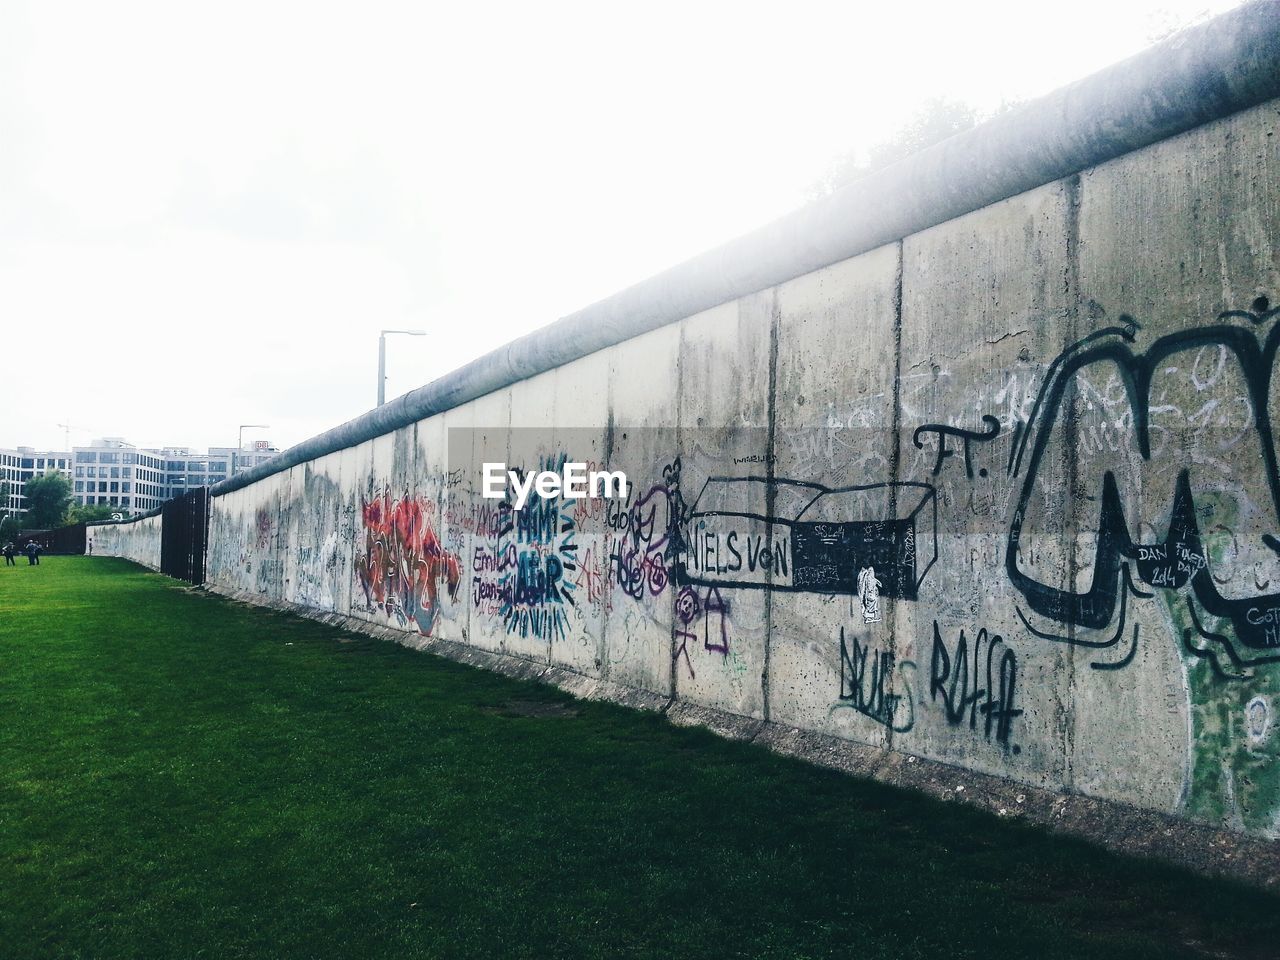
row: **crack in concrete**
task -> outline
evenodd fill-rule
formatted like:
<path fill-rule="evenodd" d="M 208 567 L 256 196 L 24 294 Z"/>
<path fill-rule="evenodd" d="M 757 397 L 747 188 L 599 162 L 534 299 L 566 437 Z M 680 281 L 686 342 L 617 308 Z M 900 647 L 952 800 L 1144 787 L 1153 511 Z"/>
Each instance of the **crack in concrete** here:
<path fill-rule="evenodd" d="M 963 355 L 959 354 L 953 355 L 944 353 L 937 356 L 929 356 L 909 365 L 906 370 L 912 371 L 923 366 L 936 364 L 938 360 L 955 362 L 961 360 Z M 1031 333 L 1030 329 L 1025 328 L 1005 333 L 993 339 L 985 339 L 985 345 L 996 345 L 1006 340 Z"/>
<path fill-rule="evenodd" d="M 1024 335 L 1031 332 L 1027 329 L 1020 329 L 1022 330 L 1013 331 L 1006 333 L 994 339 L 987 339 L 986 342 L 989 346 L 998 344 L 1004 340 Z"/>

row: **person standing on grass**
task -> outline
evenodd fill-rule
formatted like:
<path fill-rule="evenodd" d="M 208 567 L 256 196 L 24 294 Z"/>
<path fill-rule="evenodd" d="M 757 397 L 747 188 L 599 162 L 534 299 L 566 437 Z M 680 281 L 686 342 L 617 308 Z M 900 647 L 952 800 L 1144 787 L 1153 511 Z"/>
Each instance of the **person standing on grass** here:
<path fill-rule="evenodd" d="M 40 546 L 34 541 L 28 541 L 24 551 L 28 557 L 29 565 L 39 565 L 39 558 Z"/>
<path fill-rule="evenodd" d="M 3 546 L 1 551 L 5 559 L 5 566 L 17 565 L 14 558 L 16 550 L 15 546 L 12 541 L 8 541 Z"/>

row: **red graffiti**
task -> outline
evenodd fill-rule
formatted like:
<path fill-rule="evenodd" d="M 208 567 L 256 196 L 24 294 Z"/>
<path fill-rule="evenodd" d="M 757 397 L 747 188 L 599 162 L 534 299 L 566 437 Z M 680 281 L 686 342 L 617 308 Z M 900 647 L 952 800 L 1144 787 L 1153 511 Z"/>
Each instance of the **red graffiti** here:
<path fill-rule="evenodd" d="M 271 514 L 264 508 L 260 508 L 256 511 L 255 518 L 256 544 L 259 549 L 265 549 L 270 542 L 274 523 Z"/>
<path fill-rule="evenodd" d="M 414 622 L 419 633 L 430 635 L 439 611 L 439 587 L 446 584 L 450 598 L 456 601 L 461 581 L 461 565 L 457 557 L 443 547 L 433 527 L 436 511 L 435 503 L 420 496 L 408 495 L 393 500 L 388 487 L 382 494 L 366 501 L 362 497 L 363 551 L 356 557 L 356 573 L 371 609 L 380 609 L 404 625 Z"/>

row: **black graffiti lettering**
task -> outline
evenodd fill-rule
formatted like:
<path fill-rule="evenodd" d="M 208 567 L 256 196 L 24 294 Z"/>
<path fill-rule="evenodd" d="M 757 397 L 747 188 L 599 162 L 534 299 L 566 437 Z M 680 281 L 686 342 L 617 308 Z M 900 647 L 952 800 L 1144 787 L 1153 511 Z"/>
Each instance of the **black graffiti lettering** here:
<path fill-rule="evenodd" d="M 933 433 L 937 437 L 937 454 L 932 474 L 936 476 L 941 472 L 944 460 L 955 455 L 955 451 L 947 446 L 947 438 L 951 437 L 961 441 L 967 478 L 972 479 L 974 475 L 970 448 L 972 442 L 986 442 L 994 439 L 1000 434 L 1000 422 L 992 415 L 983 415 L 982 420 L 987 429 L 983 431 L 968 430 L 943 424 L 925 424 L 918 427 L 913 434 L 913 443 L 917 449 L 923 449 L 924 445 L 921 441 L 922 434 Z M 985 469 L 981 473 L 987 475 Z"/>
<path fill-rule="evenodd" d="M 737 547 L 737 542 L 738 536 L 737 531 L 730 531 L 727 536 L 726 541 L 726 546 L 732 558 L 727 568 L 730 572 L 742 570 L 742 558 L 741 553 Z"/>
<path fill-rule="evenodd" d="M 914 725 L 914 710 L 909 688 L 904 685 L 904 694 L 890 693 L 896 659 L 891 651 L 872 651 L 853 638 L 852 654 L 847 646 L 845 630 L 840 628 L 840 701 L 857 712 L 896 732 L 908 732 Z"/>
<path fill-rule="evenodd" d="M 1006 647 L 1001 653 L 996 676 L 993 682 L 992 671 L 992 657 L 995 647 L 994 643 L 988 648 L 987 665 L 987 689 L 990 695 L 982 708 L 985 718 L 985 736 L 990 739 L 994 730 L 997 742 L 1003 745 L 1008 744 L 1012 720 L 1024 711 L 1013 707 L 1015 694 L 1017 667 L 1016 656 L 1012 649 Z M 1015 746 L 1013 751 L 1018 752 L 1019 748 Z"/>
<path fill-rule="evenodd" d="M 785 577 L 789 571 L 787 559 L 788 545 L 784 540 L 775 540 L 771 546 L 763 535 L 747 537 L 747 554 L 748 570 L 753 572 L 758 569 L 764 571 L 773 569 Z"/>
<path fill-rule="evenodd" d="M 863 570 L 874 569 L 883 597 L 916 600 L 919 587 L 937 558 L 937 507 L 935 487 L 927 483 L 905 482 L 831 488 L 805 481 L 763 477 L 709 477 L 688 515 L 685 536 L 671 535 L 668 556 L 676 550 L 672 573 L 684 585 L 858 595 L 858 576 Z M 740 504 L 772 500 L 792 504 L 791 512 L 772 515 L 742 509 Z"/>
<path fill-rule="evenodd" d="M 1014 706 L 1017 674 L 1017 655 L 998 634 L 989 635 L 985 628 L 978 630 L 970 650 L 965 631 L 961 630 L 954 651 L 949 651 L 942 637 L 938 622 L 934 620 L 930 675 L 930 701 L 941 700 L 948 723 L 954 726 L 966 724 L 976 732 L 979 715 L 983 718 L 983 734 L 989 740 L 994 733 L 997 744 L 1017 754 L 1021 749 L 1009 742 L 1013 719 L 1024 712 Z"/>
<path fill-rule="evenodd" d="M 1024 523 L 1038 483 L 1040 469 L 1054 423 L 1064 416 L 1065 393 L 1077 373 L 1101 364 L 1119 376 L 1132 420 L 1134 442 L 1143 461 L 1152 458 L 1151 392 L 1153 377 L 1173 354 L 1210 346 L 1237 363 L 1246 386 L 1251 412 L 1250 432 L 1256 437 L 1274 516 L 1280 526 L 1280 478 L 1269 407 L 1273 370 L 1280 344 L 1280 324 L 1260 340 L 1256 326 L 1278 315 L 1260 298 L 1255 304 L 1256 311 L 1227 311 L 1218 319 L 1249 318 L 1254 328 L 1220 323 L 1161 336 L 1143 353 L 1131 349 L 1139 326 L 1129 317 L 1125 326 L 1104 328 L 1074 343 L 1053 361 L 1034 403 L 1027 426 L 1014 445 L 1010 474 L 1024 476 L 1006 545 L 1005 571 L 1032 611 L 1057 622 L 1097 630 L 1112 622 L 1122 590 L 1122 568 L 1129 560 L 1139 579 L 1151 586 L 1169 589 L 1192 588 L 1187 603 L 1200 637 L 1225 649 L 1193 648 L 1198 657 L 1212 658 L 1216 674 L 1228 675 L 1216 658 L 1219 652 L 1238 667 L 1280 662 L 1280 636 L 1249 619 L 1249 610 L 1280 603 L 1280 593 L 1228 599 L 1220 593 L 1201 539 L 1188 469 L 1180 471 L 1175 482 L 1166 536 L 1161 543 L 1136 543 L 1127 526 L 1123 502 L 1113 472 L 1102 474 L 1091 587 L 1083 593 L 1036 580 L 1020 563 Z M 1194 606 L 1232 625 L 1234 637 L 1202 629 Z M 1236 643 L 1249 650 L 1270 651 L 1258 656 L 1242 656 Z"/>

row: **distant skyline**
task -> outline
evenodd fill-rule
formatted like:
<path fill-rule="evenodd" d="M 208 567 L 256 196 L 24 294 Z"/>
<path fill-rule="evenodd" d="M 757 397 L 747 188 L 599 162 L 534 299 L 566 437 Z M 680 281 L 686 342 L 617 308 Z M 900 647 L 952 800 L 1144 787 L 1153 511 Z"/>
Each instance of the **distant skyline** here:
<path fill-rule="evenodd" d="M 0 309 L 7 350 L 0 446 L 61 450 L 110 434 L 145 448 L 235 446 L 240 422 L 272 425 L 253 434 L 283 449 L 366 411 L 375 403 L 378 329 L 423 328 L 428 337 L 389 339 L 387 397 L 393 399 L 517 337 L 795 208 L 835 155 L 884 141 L 928 99 L 945 95 L 987 112 L 1005 101 L 1032 99 L 1144 49 L 1169 29 L 1239 5 L 1233 0 L 1074 4 L 1068 17 L 1021 2 L 885 5 L 706 3 L 490 5 L 444 9 L 376 2 L 327 11 L 306 3 L 229 2 L 212 7 L 123 0 L 116 4 L 9 2 L 0 14 Z"/>
<path fill-rule="evenodd" d="M 237 450 L 236 444 L 214 444 L 208 447 L 179 443 L 169 443 L 150 445 L 134 443 L 129 437 L 111 434 L 104 436 L 97 436 L 81 442 L 65 442 L 54 447 L 38 446 L 21 442 L 5 445 L 0 445 L 0 449 L 8 451 L 27 449 L 40 453 L 60 453 L 103 445 L 103 441 L 122 441 L 139 450 L 159 451 L 166 450 L 187 450 L 194 454 L 204 455 L 214 450 Z M 272 448 L 279 449 L 278 444 L 269 438 L 255 437 L 246 437 L 241 450 L 252 450 L 256 441 L 268 441 Z"/>

